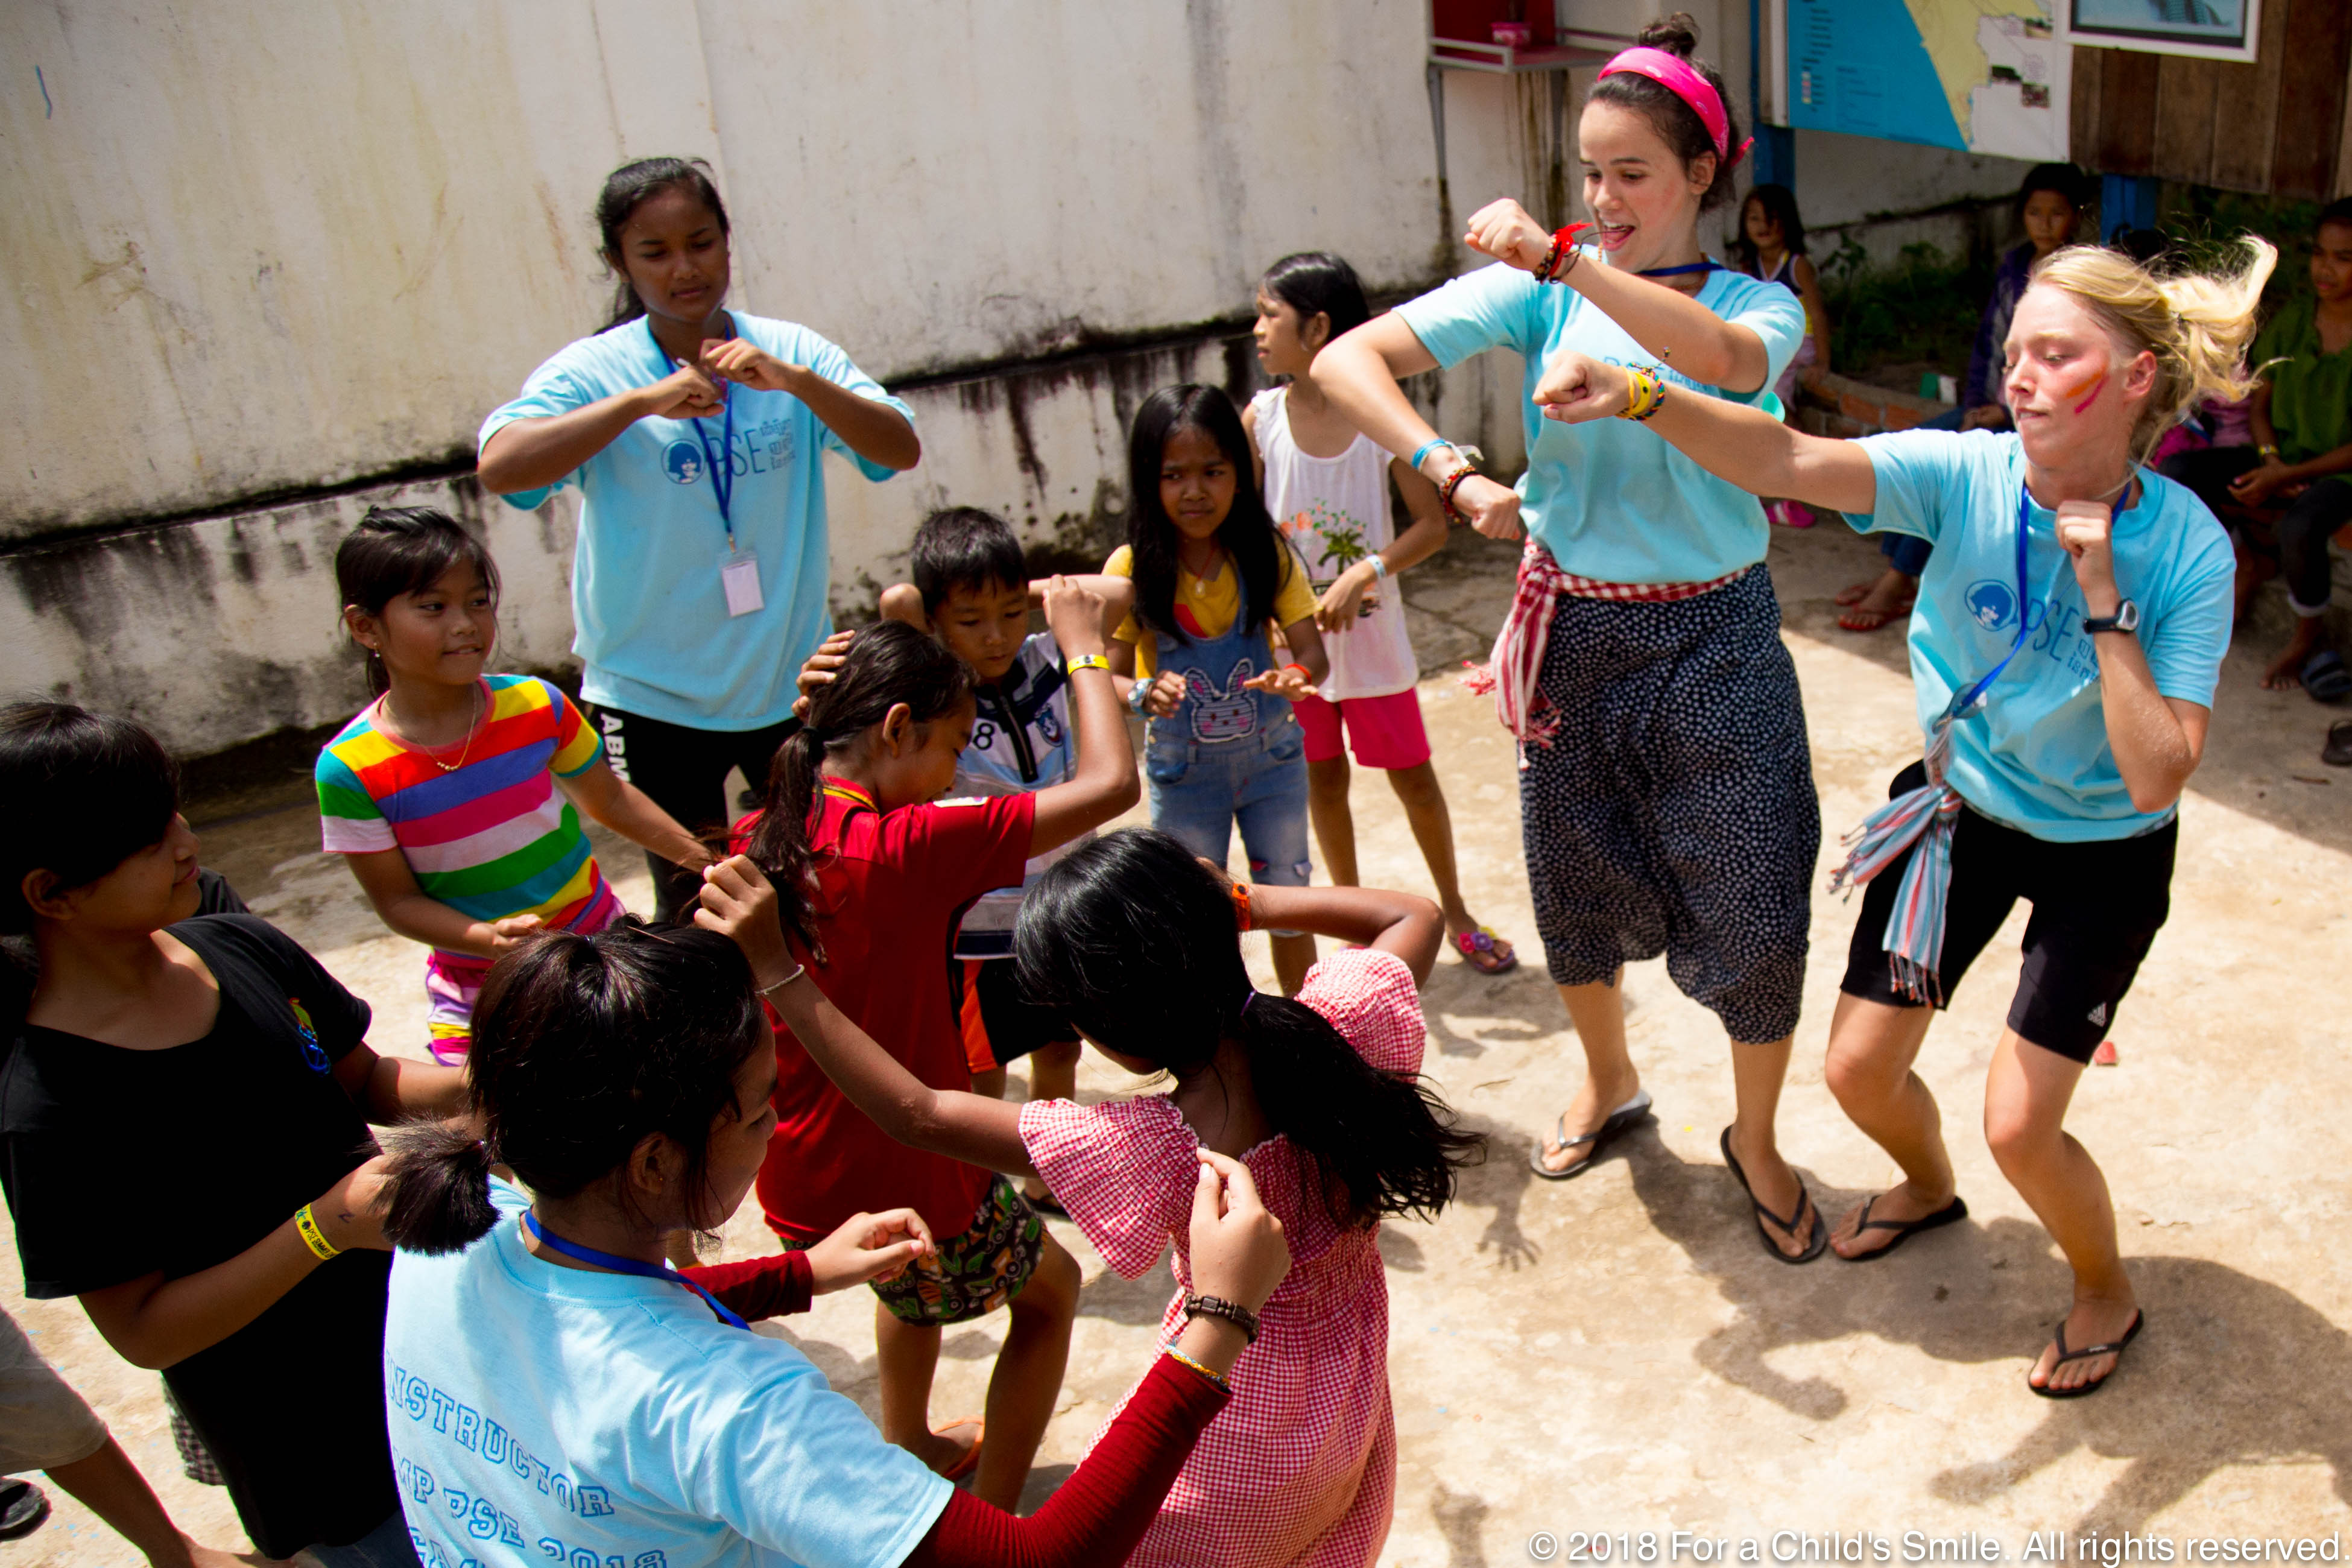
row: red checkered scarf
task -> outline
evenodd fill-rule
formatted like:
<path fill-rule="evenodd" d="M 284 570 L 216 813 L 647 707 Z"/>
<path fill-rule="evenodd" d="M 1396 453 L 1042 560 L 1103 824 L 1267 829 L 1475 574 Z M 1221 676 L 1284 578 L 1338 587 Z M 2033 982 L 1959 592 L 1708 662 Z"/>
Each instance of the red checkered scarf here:
<path fill-rule="evenodd" d="M 1561 717 L 1540 690 L 1539 679 L 1548 649 L 1549 628 L 1560 595 L 1620 602 L 1666 603 L 1696 596 L 1730 584 L 1748 569 L 1744 567 L 1708 582 L 1627 584 L 1586 578 L 1564 572 L 1548 550 L 1530 539 L 1525 547 L 1517 574 L 1514 600 L 1486 665 L 1471 665 L 1464 684 L 1476 694 L 1494 693 L 1499 721 L 1520 742 L 1524 769 L 1526 746 L 1549 747 L 1557 738 Z"/>

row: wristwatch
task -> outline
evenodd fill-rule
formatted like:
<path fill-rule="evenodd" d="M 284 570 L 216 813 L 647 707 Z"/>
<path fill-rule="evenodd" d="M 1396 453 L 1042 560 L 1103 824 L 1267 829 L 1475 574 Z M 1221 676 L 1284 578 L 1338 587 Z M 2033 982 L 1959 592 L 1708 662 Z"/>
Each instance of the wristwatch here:
<path fill-rule="evenodd" d="M 2103 617 L 2086 617 L 2082 624 L 2082 630 L 2086 634 L 2135 631 L 2139 623 L 2139 611 L 2135 602 L 2126 598 L 2121 601 L 2115 615 Z"/>

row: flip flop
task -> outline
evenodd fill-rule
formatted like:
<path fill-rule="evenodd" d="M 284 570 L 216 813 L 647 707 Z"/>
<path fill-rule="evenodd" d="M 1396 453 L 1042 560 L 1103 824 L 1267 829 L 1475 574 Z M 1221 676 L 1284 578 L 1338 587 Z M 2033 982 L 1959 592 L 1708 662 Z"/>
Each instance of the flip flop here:
<path fill-rule="evenodd" d="M 1851 1256 L 1841 1254 L 1842 1260 L 1852 1263 L 1863 1263 L 1884 1258 L 1895 1250 L 1913 1235 L 1948 1226 L 1966 1218 L 1969 1212 L 1963 1200 L 1956 1195 L 1950 1203 L 1933 1214 L 1913 1221 L 1871 1220 L 1870 1210 L 1880 1193 L 1865 1201 L 1856 1235 L 1872 1230 L 1888 1230 L 1895 1233 L 1894 1238 L 1884 1246 L 1868 1252 Z"/>
<path fill-rule="evenodd" d="M 2053 1374 L 2057 1367 L 2071 1362 L 2108 1354 L 2115 1354 L 2118 1361 L 2106 1375 L 2087 1384 L 2063 1389 L 2032 1384 L 2029 1368 L 2028 1387 L 2034 1394 L 2050 1399 L 2067 1399 L 2083 1397 L 2097 1391 L 2120 1370 L 2122 1353 L 2136 1339 L 2145 1321 L 2144 1311 L 2136 1310 L 2134 1319 L 2120 1339 L 2112 1342 L 2070 1351 L 2066 1348 L 2063 1319 L 2054 1331 L 2054 1343 L 2060 1353 L 2052 1368 Z"/>
<path fill-rule="evenodd" d="M 1652 1114 L 1652 1098 L 1645 1089 L 1611 1113 L 1598 1130 L 1571 1138 L 1566 1134 L 1564 1111 L 1558 1120 L 1550 1147 L 1562 1151 L 1591 1145 L 1585 1159 L 1557 1171 L 1542 1163 L 1547 1146 L 1540 1141 L 1530 1155 L 1530 1167 L 1538 1176 L 1559 1182 L 1579 1175 L 1593 1164 L 1608 1143 Z"/>
<path fill-rule="evenodd" d="M 2326 742 L 2320 754 L 2320 760 L 2326 765 L 2340 767 L 2352 767 L 2352 720 L 2334 721 L 2329 727 Z"/>
<path fill-rule="evenodd" d="M 1796 1220 L 1809 1207 L 1809 1196 L 1800 1180 L 1801 1196 L 1796 1211 L 1784 1219 L 1757 1199 L 1729 1143 L 1730 1127 L 1725 1128 L 1718 1143 L 1728 1167 L 1750 1202 L 1765 1252 L 1784 1264 L 1798 1265 L 1813 1260 L 1828 1248 L 1829 1234 L 1818 1205 L 1811 1205 L 1814 1220 L 1805 1250 L 1794 1256 L 1783 1253 L 1763 1224 L 1768 1219 L 1785 1232 L 1794 1236 Z"/>
<path fill-rule="evenodd" d="M 1039 1195 L 1022 1194 L 1024 1201 L 1033 1209 L 1041 1213 L 1066 1220 L 1071 1217 L 1066 1206 L 1049 1192 Z"/>
<path fill-rule="evenodd" d="M 1473 930 L 1462 932 L 1454 938 L 1454 943 L 1468 963 L 1484 974 L 1496 976 L 1517 967 L 1518 961 L 1511 944 L 1488 927 L 1481 925 Z"/>
<path fill-rule="evenodd" d="M 2352 695 L 2352 670 L 2335 649 L 2323 649 L 2305 662 L 2298 674 L 2302 685 L 2314 700 L 2334 704 Z"/>
<path fill-rule="evenodd" d="M 933 1436 L 941 1436 L 957 1427 L 966 1425 L 975 1426 L 979 1431 L 971 1447 L 959 1461 L 947 1471 L 940 1472 L 941 1479 L 953 1483 L 974 1472 L 979 1465 L 985 1436 L 985 1419 L 979 1415 L 957 1419 L 932 1430 Z"/>

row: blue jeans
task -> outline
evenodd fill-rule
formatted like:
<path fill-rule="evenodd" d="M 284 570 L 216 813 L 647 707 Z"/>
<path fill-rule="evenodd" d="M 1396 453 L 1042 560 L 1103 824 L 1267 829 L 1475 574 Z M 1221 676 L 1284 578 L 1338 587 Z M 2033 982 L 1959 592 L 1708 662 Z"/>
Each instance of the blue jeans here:
<path fill-rule="evenodd" d="M 1286 705 L 1283 717 L 1251 735 L 1229 742 L 1200 743 L 1171 722 L 1154 721 L 1145 760 L 1153 826 L 1220 867 L 1225 865 L 1234 825 L 1239 825 L 1252 880 L 1275 886 L 1303 887 L 1309 881 L 1308 789 L 1303 731 Z"/>
<path fill-rule="evenodd" d="M 419 1561 L 402 1510 L 395 1510 L 361 1540 L 340 1546 L 311 1545 L 306 1553 L 329 1568 L 418 1568 Z"/>

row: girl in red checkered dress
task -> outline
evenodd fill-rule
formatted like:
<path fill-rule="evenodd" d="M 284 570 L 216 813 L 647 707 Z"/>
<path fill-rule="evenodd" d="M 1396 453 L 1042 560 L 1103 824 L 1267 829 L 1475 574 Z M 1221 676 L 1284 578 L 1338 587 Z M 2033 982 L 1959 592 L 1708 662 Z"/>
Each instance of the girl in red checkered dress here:
<path fill-rule="evenodd" d="M 1200 1148 L 1241 1159 L 1285 1229 L 1294 1264 L 1249 1330 L 1254 1341 L 1232 1371 L 1233 1401 L 1195 1448 L 1130 1563 L 1353 1567 L 1375 1561 L 1392 1516 L 1396 1442 L 1387 1375 L 1387 1290 L 1375 1236 L 1384 1214 L 1435 1215 L 1454 1195 L 1455 1167 L 1474 1158 L 1479 1139 L 1453 1130 L 1447 1108 L 1417 1079 L 1425 1037 L 1416 986 L 1433 965 L 1444 926 L 1434 903 L 1400 892 L 1349 888 L 1268 888 L 1233 883 L 1163 833 L 1129 828 L 1077 849 L 1045 873 L 1024 902 L 1014 940 L 1023 986 L 1039 1001 L 1064 1010 L 1101 1054 L 1136 1075 L 1171 1074 L 1173 1091 L 1087 1106 L 1055 1100 L 1020 1105 L 927 1087 L 830 1007 L 796 1034 L 846 1096 L 898 1140 L 998 1171 L 1042 1175 L 1107 1262 L 1127 1279 L 1147 1273 L 1172 1240 L 1178 1292 L 1165 1312 L 1162 1338 L 1172 1338 L 1196 1312 L 1224 1313 L 1225 1304 L 1192 1295 L 1186 1229 Z M 1351 943 L 1314 966 L 1296 999 L 1255 991 L 1244 967 L 1238 932 L 1260 924 L 1307 931 Z"/>

